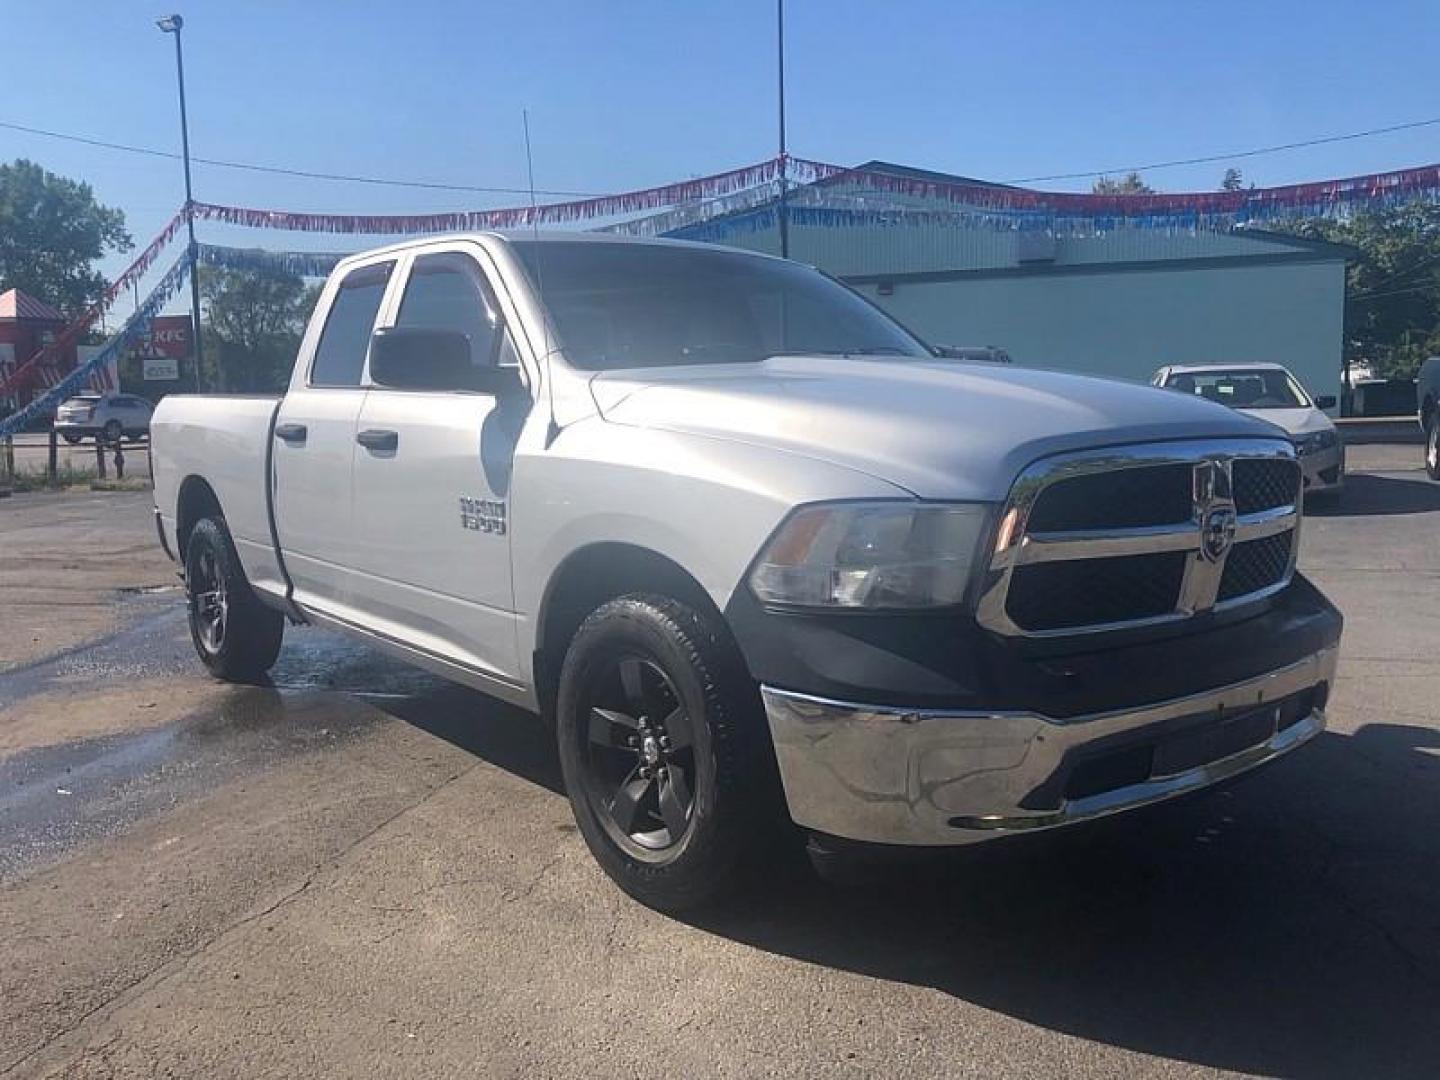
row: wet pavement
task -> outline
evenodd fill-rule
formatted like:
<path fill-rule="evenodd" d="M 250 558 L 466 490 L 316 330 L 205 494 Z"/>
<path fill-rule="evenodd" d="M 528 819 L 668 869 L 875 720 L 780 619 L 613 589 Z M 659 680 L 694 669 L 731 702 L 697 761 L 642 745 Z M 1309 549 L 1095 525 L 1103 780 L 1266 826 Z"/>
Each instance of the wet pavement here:
<path fill-rule="evenodd" d="M 18 497 L 0 509 L 0 537 L 48 538 L 47 556 L 18 568 L 13 543 L 0 550 L 0 628 L 57 644 L 0 670 L 0 1051 L 0 1075 L 986 1075 L 1435 1075 L 1440 1059 L 1440 667 L 1440 489 L 1415 472 L 1414 448 L 1359 447 L 1347 498 L 1306 521 L 1302 564 L 1347 614 L 1346 638 L 1329 730 L 1311 747 L 1228 790 L 1080 829 L 871 868 L 845 889 L 784 866 L 723 910 L 683 922 L 640 909 L 607 884 L 575 833 L 546 733 L 527 716 L 317 629 L 290 630 L 271 687 L 220 687 L 197 670 L 168 565 L 144 548 L 147 500 L 129 495 Z M 97 568 L 88 550 L 102 530 L 120 554 Z M 77 605 L 58 616 L 38 603 L 53 585 Z"/>
<path fill-rule="evenodd" d="M 332 633 L 310 628 L 290 628 L 286 645 L 265 686 L 231 688 L 216 705 L 163 725 L 22 750 L 0 759 L 0 818 L 5 836 L 0 852 L 0 886 L 63 854 L 75 844 L 115 835 L 137 820 L 200 795 L 226 781 L 303 754 L 333 748 L 333 742 L 363 732 L 384 717 L 380 712 L 338 709 L 326 727 L 297 727 L 289 722 L 284 699 L 318 691 L 418 703 L 452 692 L 447 683 Z M 122 629 L 96 641 L 69 648 L 47 658 L 0 673 L 0 714 L 30 698 L 56 694 L 73 698 L 81 687 L 196 676 L 197 663 L 184 618 L 183 597 L 178 584 L 120 593 L 117 601 Z"/>

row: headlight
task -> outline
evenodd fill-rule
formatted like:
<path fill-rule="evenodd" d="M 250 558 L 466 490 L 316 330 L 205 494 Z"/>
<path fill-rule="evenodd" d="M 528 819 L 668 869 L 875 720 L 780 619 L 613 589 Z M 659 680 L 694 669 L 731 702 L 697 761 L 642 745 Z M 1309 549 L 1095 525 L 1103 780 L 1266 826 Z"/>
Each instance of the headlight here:
<path fill-rule="evenodd" d="M 1295 443 L 1298 453 L 1307 454 L 1333 448 L 1338 444 L 1338 434 L 1333 430 L 1322 430 L 1303 435 L 1296 438 Z"/>
<path fill-rule="evenodd" d="M 870 609 L 934 607 L 958 604 L 963 600 L 987 508 L 974 504 L 932 505 L 889 502 L 816 505 L 793 512 L 770 540 L 750 576 L 751 587 L 763 602 L 805 606 Z"/>

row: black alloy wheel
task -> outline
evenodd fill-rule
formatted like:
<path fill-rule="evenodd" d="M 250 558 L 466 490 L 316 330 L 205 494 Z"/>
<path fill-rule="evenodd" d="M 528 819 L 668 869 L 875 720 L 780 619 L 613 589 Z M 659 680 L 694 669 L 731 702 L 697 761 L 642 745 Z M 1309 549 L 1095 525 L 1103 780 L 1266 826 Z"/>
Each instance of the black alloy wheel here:
<path fill-rule="evenodd" d="M 632 857 L 648 860 L 682 842 L 692 821 L 697 777 L 693 723 L 670 678 L 653 660 L 624 653 L 610 660 L 598 674 L 585 723 L 585 792 L 593 811 L 611 835 Z"/>
<path fill-rule="evenodd" d="M 191 622 L 196 642 L 204 652 L 216 657 L 223 647 L 229 618 L 229 599 L 224 578 L 220 571 L 217 554 L 214 548 L 207 545 L 198 551 L 187 573 Z"/>
<path fill-rule="evenodd" d="M 196 524 L 185 543 L 185 577 L 189 626 L 197 655 L 212 674 L 227 681 L 251 683 L 261 680 L 276 660 L 282 643 L 285 619 L 280 612 L 264 605 L 248 584 L 225 522 L 220 518 L 205 518 Z"/>
<path fill-rule="evenodd" d="M 569 644 L 560 673 L 555 712 L 560 764 L 578 829 L 597 862 L 619 887 L 646 905 L 665 911 L 689 910 L 715 902 L 791 838 L 759 693 L 721 616 L 671 597 L 633 592 L 604 603 L 585 619 Z"/>

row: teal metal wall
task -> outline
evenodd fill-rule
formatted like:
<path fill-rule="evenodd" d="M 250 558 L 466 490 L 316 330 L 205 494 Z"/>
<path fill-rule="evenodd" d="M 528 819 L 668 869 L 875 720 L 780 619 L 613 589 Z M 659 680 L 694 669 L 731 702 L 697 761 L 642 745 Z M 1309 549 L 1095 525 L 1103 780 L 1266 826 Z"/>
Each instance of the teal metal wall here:
<path fill-rule="evenodd" d="M 994 345 L 1007 349 L 1015 363 L 1147 381 L 1157 367 L 1177 363 L 1277 362 L 1286 365 L 1313 394 L 1339 395 L 1345 278 L 1342 261 L 1317 262 L 1165 268 L 1001 276 L 896 284 L 891 295 L 881 296 L 874 284 L 860 289 L 930 341 L 955 345 Z"/>
<path fill-rule="evenodd" d="M 1043 261 L 1021 263 L 1021 233 L 983 228 L 942 228 L 896 225 L 845 229 L 791 227 L 791 256 L 842 277 L 973 270 L 948 280 L 918 283 L 895 280 L 892 295 L 881 295 L 874 283 L 861 289 L 929 340 L 953 345 L 992 345 L 1007 349 L 1015 362 L 1145 381 L 1165 363 L 1270 361 L 1287 365 L 1314 394 L 1339 394 L 1343 329 L 1345 266 L 1342 256 L 1242 234 L 1129 229 L 1093 236 L 1056 238 Z M 735 232 L 727 244 L 778 254 L 777 231 Z"/>

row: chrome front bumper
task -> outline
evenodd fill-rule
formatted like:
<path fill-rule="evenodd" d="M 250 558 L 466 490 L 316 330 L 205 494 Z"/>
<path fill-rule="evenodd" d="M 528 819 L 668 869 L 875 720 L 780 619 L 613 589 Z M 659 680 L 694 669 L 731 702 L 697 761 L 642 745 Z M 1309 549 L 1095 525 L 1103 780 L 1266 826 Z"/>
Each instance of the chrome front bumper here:
<path fill-rule="evenodd" d="M 956 845 L 1014 832 L 1065 825 L 1163 800 L 1219 782 L 1287 753 L 1324 730 L 1323 691 L 1301 716 L 1281 716 L 1305 690 L 1333 684 L 1338 648 L 1329 648 L 1272 673 L 1209 692 L 1132 709 L 1057 720 L 1026 712 L 949 712 L 899 709 L 841 703 L 762 686 L 762 694 L 791 816 L 802 827 L 853 840 L 902 845 Z M 1066 775 L 1091 751 L 1118 744 L 1123 749 L 1196 737 L 1244 721 L 1246 733 L 1269 717 L 1268 736 L 1179 771 L 1151 772 L 1142 779 L 1072 797 L 1064 793 Z"/>

